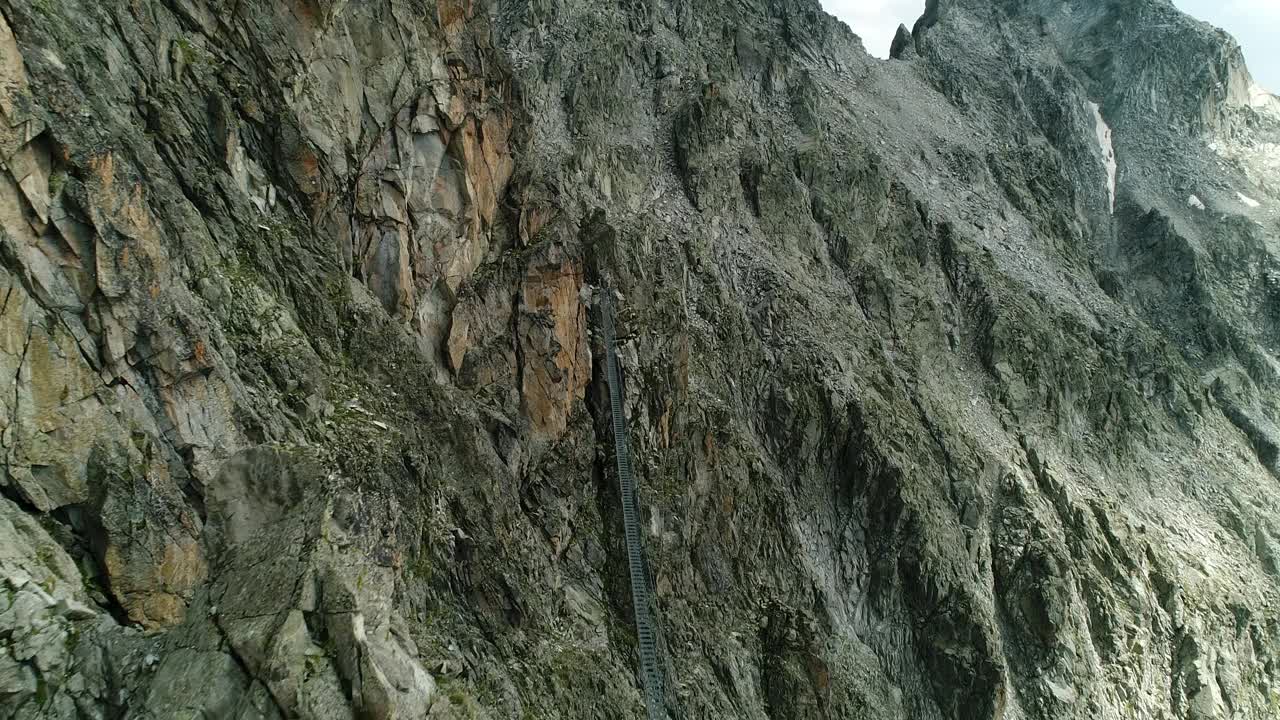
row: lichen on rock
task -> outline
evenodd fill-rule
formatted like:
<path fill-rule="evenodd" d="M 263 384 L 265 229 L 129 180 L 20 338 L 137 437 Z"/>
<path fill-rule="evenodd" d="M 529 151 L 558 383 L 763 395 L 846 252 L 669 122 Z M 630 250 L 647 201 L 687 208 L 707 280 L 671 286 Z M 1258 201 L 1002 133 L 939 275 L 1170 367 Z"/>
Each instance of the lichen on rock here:
<path fill-rule="evenodd" d="M 1263 718 L 1280 714 L 1280 354 L 1276 103 L 1255 89 L 1236 42 L 1160 0 L 932 0 L 881 61 L 814 0 L 658 3 L 284 0 L 279 2 L 0 0 L 0 718 L 633 718 L 643 712 L 596 299 L 613 294 L 646 571 L 652 583 L 671 718 Z"/>

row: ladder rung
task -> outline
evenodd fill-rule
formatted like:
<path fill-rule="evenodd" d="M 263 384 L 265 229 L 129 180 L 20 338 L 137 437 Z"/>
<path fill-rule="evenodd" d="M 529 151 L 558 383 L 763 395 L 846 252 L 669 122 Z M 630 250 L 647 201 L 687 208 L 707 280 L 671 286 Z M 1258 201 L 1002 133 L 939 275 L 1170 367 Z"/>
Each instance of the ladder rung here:
<path fill-rule="evenodd" d="M 657 656 L 657 637 L 650 606 L 652 600 L 643 563 L 641 537 L 623 405 L 620 363 L 617 355 L 612 300 L 606 287 L 600 309 L 606 356 L 606 375 L 609 388 L 609 399 L 615 447 L 615 458 L 619 482 L 631 588 L 646 709 L 650 720 L 662 720 L 665 716 L 663 712 L 663 684 Z"/>

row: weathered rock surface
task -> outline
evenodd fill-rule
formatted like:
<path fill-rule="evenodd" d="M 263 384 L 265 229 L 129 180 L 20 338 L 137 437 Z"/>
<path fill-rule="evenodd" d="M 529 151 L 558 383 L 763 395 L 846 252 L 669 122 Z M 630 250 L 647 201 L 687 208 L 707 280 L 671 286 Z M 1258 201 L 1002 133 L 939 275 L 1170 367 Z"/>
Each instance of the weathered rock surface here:
<path fill-rule="evenodd" d="M 635 718 L 641 713 L 625 556 L 591 298 L 615 292 L 648 562 L 660 612 L 672 718 L 1276 718 L 1280 707 L 1280 101 L 1254 87 L 1235 42 L 1159 0 L 931 0 L 913 29 L 899 28 L 889 61 L 875 60 L 813 0 L 682 2 L 339 0 L 0 0 L 0 616 L 0 718 Z"/>

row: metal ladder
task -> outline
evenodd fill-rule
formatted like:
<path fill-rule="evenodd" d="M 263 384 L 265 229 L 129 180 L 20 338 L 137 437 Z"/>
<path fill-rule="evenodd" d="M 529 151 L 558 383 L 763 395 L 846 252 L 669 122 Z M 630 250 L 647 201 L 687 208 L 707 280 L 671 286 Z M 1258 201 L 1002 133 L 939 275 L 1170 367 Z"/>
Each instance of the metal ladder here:
<path fill-rule="evenodd" d="M 609 392 L 618 479 L 619 479 L 625 539 L 628 561 L 644 696 L 648 720 L 665 720 L 663 679 L 658 659 L 658 641 L 652 609 L 652 595 L 643 563 L 639 516 L 635 494 L 635 483 L 630 458 L 626 420 L 624 412 L 621 370 L 615 344 L 614 313 L 611 292 L 606 285 L 600 305 L 600 313 L 606 351 L 606 370 Z"/>

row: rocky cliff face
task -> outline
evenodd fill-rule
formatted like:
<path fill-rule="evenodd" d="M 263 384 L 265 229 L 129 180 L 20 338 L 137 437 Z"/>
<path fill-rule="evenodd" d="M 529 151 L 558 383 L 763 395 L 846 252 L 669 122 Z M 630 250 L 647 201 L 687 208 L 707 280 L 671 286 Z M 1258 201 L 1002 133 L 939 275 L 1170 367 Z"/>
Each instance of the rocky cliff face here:
<path fill-rule="evenodd" d="M 0 525 L 0 718 L 638 718 L 642 707 L 591 288 L 618 292 L 630 421 L 673 718 L 1273 718 L 1280 708 L 1280 101 L 1254 88 L 1234 41 L 1158 0 L 935 0 L 882 62 L 812 0 L 598 2 L 594 0 L 0 0 Z"/>

